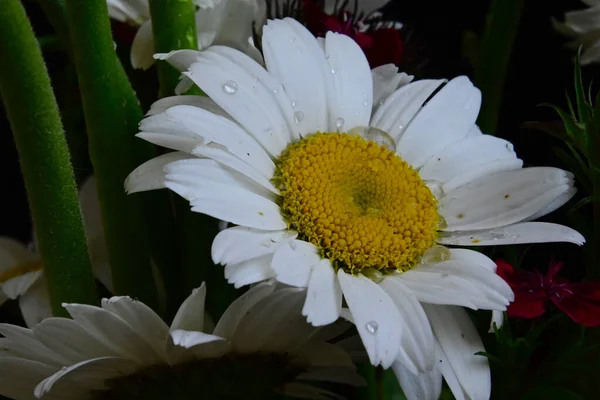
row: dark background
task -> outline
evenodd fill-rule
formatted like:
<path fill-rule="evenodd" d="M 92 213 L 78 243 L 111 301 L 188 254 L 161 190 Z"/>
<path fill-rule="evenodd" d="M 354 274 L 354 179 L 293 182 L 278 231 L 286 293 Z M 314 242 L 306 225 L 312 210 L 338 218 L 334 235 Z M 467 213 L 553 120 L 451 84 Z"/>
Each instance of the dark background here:
<path fill-rule="evenodd" d="M 540 107 L 540 103 L 551 103 L 566 108 L 565 92 L 573 93 L 573 51 L 565 47 L 566 39 L 553 30 L 551 18 L 563 19 L 564 12 L 585 7 L 579 0 L 552 1 L 544 0 L 527 0 L 516 39 L 505 82 L 503 104 L 497 135 L 512 142 L 519 157 L 525 161 L 525 166 L 542 165 L 565 167 L 552 151 L 552 146 L 559 146 L 560 142 L 544 132 L 523 127 L 527 121 L 557 121 L 556 114 L 549 108 Z M 473 69 L 469 55 L 462 50 L 465 37 L 481 35 L 485 25 L 487 11 L 491 1 L 479 0 L 466 0 L 458 2 L 414 0 L 392 0 L 383 10 L 387 19 L 404 22 L 405 56 L 402 65 L 407 72 L 421 78 L 450 78 L 463 74 L 473 77 Z M 18 159 L 9 125 L 0 102 L 0 190 L 2 202 L 0 209 L 0 236 L 9 236 L 26 243 L 31 240 L 31 226 L 25 190 L 20 173 Z M 567 266 L 562 274 L 573 279 L 581 279 L 583 272 L 581 251 L 576 246 L 565 244 L 528 245 L 523 267 L 545 270 L 552 258 L 565 261 Z M 73 70 L 69 70 L 65 52 L 48 44 L 43 52 L 62 108 L 78 100 L 72 93 Z M 36 32 L 40 36 L 53 35 L 52 29 L 35 1 L 24 0 Z M 133 73 L 134 84 L 145 105 L 145 93 L 152 93 L 155 87 L 155 70 Z M 15 304 L 7 304 L 0 308 L 0 321 L 19 323 Z M 86 159 L 73 159 L 77 177 L 88 176 L 92 172 Z M 568 223 L 566 207 L 543 219 L 560 223 Z M 597 66 L 584 67 L 584 81 L 592 81 L 599 71 Z M 127 48 L 120 48 L 119 53 L 125 55 L 124 62 L 128 63 Z M 83 121 L 70 121 L 75 126 L 85 130 Z"/>

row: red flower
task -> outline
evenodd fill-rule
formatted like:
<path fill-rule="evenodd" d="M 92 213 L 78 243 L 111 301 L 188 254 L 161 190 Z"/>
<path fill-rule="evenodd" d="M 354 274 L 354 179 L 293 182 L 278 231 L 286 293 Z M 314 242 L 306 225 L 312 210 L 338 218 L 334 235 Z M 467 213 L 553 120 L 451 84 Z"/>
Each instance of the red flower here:
<path fill-rule="evenodd" d="M 358 18 L 348 11 L 340 10 L 335 15 L 328 15 L 312 0 L 305 0 L 303 3 L 303 15 L 307 27 L 311 32 L 317 36 L 324 37 L 327 31 L 332 31 L 346 35 L 354 39 L 364 52 L 369 62 L 371 68 L 391 63 L 395 65 L 400 63 L 403 50 L 403 44 L 398 30 L 390 27 L 382 27 L 369 30 L 360 29 L 367 23 L 363 18 Z"/>
<path fill-rule="evenodd" d="M 538 271 L 531 272 L 523 270 L 516 270 L 509 264 L 501 260 L 496 261 L 498 275 L 504 279 L 514 291 L 515 299 L 508 307 L 507 312 L 509 317 L 533 318 L 542 315 L 545 311 L 549 301 L 553 302 L 556 306 L 564 312 L 574 321 L 588 327 L 600 326 L 600 282 L 586 282 L 576 283 L 570 282 L 563 278 L 556 276 L 563 266 L 563 262 L 552 263 L 546 275 L 542 274 Z"/>

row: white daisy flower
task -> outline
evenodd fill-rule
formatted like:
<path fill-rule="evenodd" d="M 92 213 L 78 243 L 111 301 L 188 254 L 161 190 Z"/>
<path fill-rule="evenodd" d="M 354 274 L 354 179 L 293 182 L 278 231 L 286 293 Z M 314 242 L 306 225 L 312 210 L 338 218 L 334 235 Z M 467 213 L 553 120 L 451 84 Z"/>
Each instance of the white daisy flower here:
<path fill-rule="evenodd" d="M 40 256 L 33 250 L 10 238 L 0 236 L 0 304 L 9 299 L 19 299 L 19 307 L 27 326 L 33 326 L 46 318 L 51 317 L 52 313 L 47 286 L 44 276 Z M 111 276 L 108 258 L 100 216 L 95 180 L 93 176 L 82 185 L 79 196 L 92 264 L 94 275 L 112 292 Z"/>
<path fill-rule="evenodd" d="M 565 19 L 564 23 L 556 21 L 553 21 L 555 28 L 560 32 L 574 39 L 569 43 L 569 47 L 576 49 L 582 45 L 584 50 L 581 57 L 581 64 L 589 64 L 595 62 L 600 62 L 600 0 L 582 0 L 589 8 L 569 12 L 565 13 Z"/>
<path fill-rule="evenodd" d="M 204 49 L 213 44 L 230 46 L 246 52 L 255 58 L 259 52 L 252 44 L 253 22 L 260 26 L 264 23 L 266 5 L 264 0 L 194 0 L 198 8 L 196 15 L 196 23 L 198 46 L 200 50 Z M 109 14 L 111 18 L 140 27 L 136 34 L 132 44 L 130 59 L 132 66 L 137 69 L 148 69 L 153 63 L 154 44 L 148 0 L 107 0 Z"/>
<path fill-rule="evenodd" d="M 484 348 L 463 307 L 503 311 L 514 297 L 508 285 L 495 274 L 495 264 L 480 252 L 443 245 L 474 246 L 563 241 L 582 244 L 585 238 L 566 226 L 528 221 L 549 213 L 569 200 L 575 192 L 572 174 L 555 168 L 523 168 L 510 142 L 481 133 L 475 124 L 482 95 L 465 76 L 450 80 L 423 80 L 407 84 L 404 75 L 390 74 L 390 65 L 371 71 L 358 45 L 346 36 L 330 33 L 320 42 L 293 19 L 270 21 L 264 28 L 263 44 L 266 68 L 234 49 L 216 46 L 198 54 L 174 52 L 164 57 L 175 65 L 190 65 L 184 74 L 212 98 L 183 96 L 160 100 L 141 124 L 140 138 L 176 150 L 145 163 L 132 173 L 125 184 L 129 193 L 167 187 L 190 201 L 193 210 L 239 225 L 219 232 L 212 245 L 213 261 L 225 265 L 225 278 L 237 287 L 272 279 L 308 290 L 302 312 L 313 325 L 327 325 L 342 315 L 355 323 L 373 365 L 392 366 L 404 383 L 415 378 L 430 394 L 439 392 L 442 373 L 456 396 L 484 399 L 490 394 L 489 368 L 485 358 L 473 355 Z M 343 298 L 350 311 L 342 310 Z"/>
<path fill-rule="evenodd" d="M 102 300 L 102 307 L 78 304 L 63 304 L 73 319 L 48 318 L 30 330 L 7 324 L 0 324 L 0 377 L 0 394 L 19 400 L 39 398 L 44 399 L 149 399 L 226 398 L 217 396 L 225 390 L 230 398 L 262 398 L 274 389 L 289 395 L 315 399 L 339 398 L 332 393 L 309 383 L 317 381 L 355 385 L 364 383 L 356 372 L 349 355 L 339 346 L 326 342 L 349 326 L 338 325 L 333 328 L 316 328 L 308 324 L 300 314 L 304 296 L 300 288 L 275 289 L 274 281 L 255 286 L 231 304 L 212 331 L 207 333 L 204 310 L 206 289 L 204 284 L 187 298 L 178 311 L 170 327 L 145 305 L 128 297 L 114 297 Z"/>

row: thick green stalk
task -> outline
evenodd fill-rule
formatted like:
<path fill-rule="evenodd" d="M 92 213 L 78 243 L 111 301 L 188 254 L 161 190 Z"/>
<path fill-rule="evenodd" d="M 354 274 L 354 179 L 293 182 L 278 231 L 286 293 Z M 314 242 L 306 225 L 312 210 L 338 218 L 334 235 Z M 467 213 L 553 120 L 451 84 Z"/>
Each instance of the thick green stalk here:
<path fill-rule="evenodd" d="M 512 48 L 519 26 L 525 0 L 494 0 L 488 15 L 488 22 L 482 43 L 480 45 L 480 55 L 479 62 L 476 68 L 474 80 L 477 85 L 483 93 L 482 105 L 478 120 L 478 124 L 484 133 L 495 134 L 498 123 L 507 68 L 511 54 Z"/>
<path fill-rule="evenodd" d="M 150 0 L 150 11 L 151 13 L 155 52 L 165 53 L 173 50 L 182 49 L 198 49 L 197 40 L 195 18 L 195 6 L 193 0 Z M 166 97 L 174 94 L 174 89 L 179 81 L 180 72 L 166 62 L 158 62 L 158 74 L 160 85 L 160 97 Z"/>
<path fill-rule="evenodd" d="M 138 123 L 143 116 L 138 100 L 116 55 L 111 34 L 106 1 L 66 0 L 68 24 L 70 28 L 71 44 L 76 66 L 89 138 L 90 154 L 96 177 L 103 221 L 116 294 L 125 294 L 139 299 L 153 308 L 158 308 L 156 286 L 153 278 L 147 237 L 148 233 L 142 217 L 141 206 L 142 196 L 126 196 L 123 183 L 128 174 L 140 163 L 140 153 L 150 155 L 142 142 L 134 137 Z"/>
<path fill-rule="evenodd" d="M 54 313 L 59 316 L 68 316 L 61 304 L 67 302 L 94 304 L 97 300 L 78 200 L 74 177 L 57 105 L 40 49 L 20 0 L 3 0 L 0 10 L 0 57 L 2 64 L 0 71 L 0 90 L 15 137 L 35 228 L 38 247 L 41 255 Z"/>

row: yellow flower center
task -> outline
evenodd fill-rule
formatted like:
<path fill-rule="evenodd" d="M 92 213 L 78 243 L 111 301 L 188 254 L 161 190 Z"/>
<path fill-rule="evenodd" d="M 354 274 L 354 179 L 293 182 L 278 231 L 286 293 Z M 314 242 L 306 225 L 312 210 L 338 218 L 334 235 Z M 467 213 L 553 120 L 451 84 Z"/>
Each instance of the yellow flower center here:
<path fill-rule="evenodd" d="M 440 217 L 437 211 L 437 200 L 415 170 L 405 161 L 386 148 L 359 136 L 342 133 L 317 133 L 289 146 L 280 158 L 274 180 L 280 189 L 282 197 L 281 208 L 290 228 L 298 231 L 301 239 L 311 242 L 319 248 L 321 255 L 333 261 L 334 267 L 341 268 L 352 273 L 381 273 L 409 270 L 427 250 L 435 245 Z"/>
<path fill-rule="evenodd" d="M 42 269 L 41 260 L 36 260 L 38 261 L 34 261 L 16 265 L 16 266 L 0 273 L 0 284 L 4 283 L 14 278 L 19 277 L 28 273 L 37 271 Z"/>

